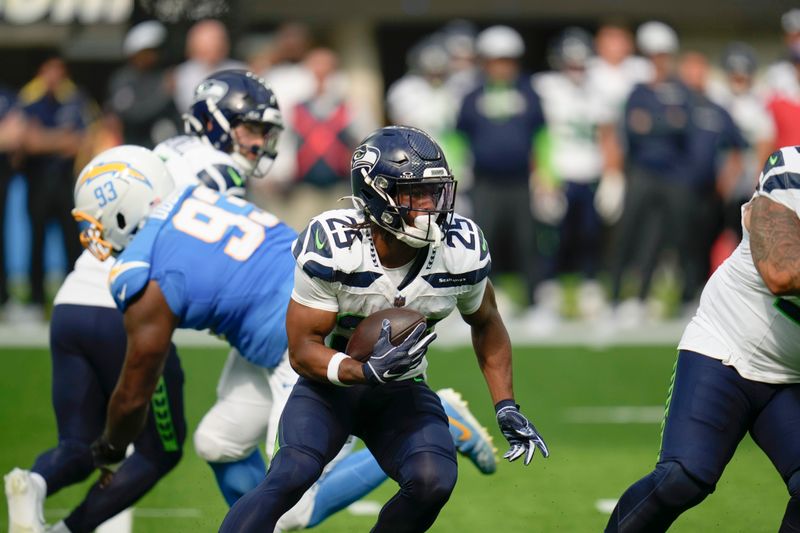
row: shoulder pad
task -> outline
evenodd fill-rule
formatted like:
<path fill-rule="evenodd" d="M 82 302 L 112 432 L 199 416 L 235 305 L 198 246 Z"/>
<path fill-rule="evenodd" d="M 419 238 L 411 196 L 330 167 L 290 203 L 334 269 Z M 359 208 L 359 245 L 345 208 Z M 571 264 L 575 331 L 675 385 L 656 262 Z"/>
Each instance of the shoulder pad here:
<path fill-rule="evenodd" d="M 337 278 L 337 273 L 352 273 L 359 267 L 362 261 L 363 232 L 353 227 L 364 220 L 355 209 L 327 211 L 313 218 L 300 234 L 293 245 L 293 254 L 298 264 L 309 276 L 318 278 L 331 282 Z"/>
<path fill-rule="evenodd" d="M 124 313 L 127 308 L 145 288 L 150 278 L 150 264 L 149 262 L 126 257 L 124 252 L 119 258 L 110 271 L 108 280 L 111 293 L 116 304 L 119 310 Z"/>
<path fill-rule="evenodd" d="M 467 274 L 471 283 L 477 283 L 489 274 L 491 267 L 491 259 L 487 242 L 481 230 L 475 222 L 459 215 L 454 215 L 443 236 L 442 251 L 444 264 L 448 272 L 455 274 Z"/>

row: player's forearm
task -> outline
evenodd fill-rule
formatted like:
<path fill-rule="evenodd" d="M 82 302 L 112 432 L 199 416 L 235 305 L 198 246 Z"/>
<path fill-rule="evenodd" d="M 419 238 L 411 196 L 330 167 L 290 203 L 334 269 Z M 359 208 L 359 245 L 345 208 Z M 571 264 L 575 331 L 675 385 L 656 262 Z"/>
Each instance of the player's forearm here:
<path fill-rule="evenodd" d="M 751 204 L 749 216 L 750 245 L 754 264 L 769 290 L 774 294 L 779 296 L 800 295 L 800 220 L 795 212 L 779 203 L 763 197 L 756 197 Z"/>
<path fill-rule="evenodd" d="M 116 448 L 124 447 L 137 438 L 145 425 L 151 399 L 163 370 L 169 351 L 168 344 L 158 343 L 154 346 L 141 342 L 141 337 L 128 335 L 128 347 L 122 372 L 109 402 L 105 434 L 111 444 Z"/>
<path fill-rule="evenodd" d="M 149 406 L 149 397 L 141 394 L 132 394 L 117 387 L 109 401 L 106 424 L 104 433 L 109 443 L 116 449 L 123 449 L 135 439 L 143 429 L 146 422 Z"/>
<path fill-rule="evenodd" d="M 337 352 L 323 344 L 312 342 L 307 342 L 297 349 L 290 348 L 290 362 L 293 368 L 299 375 L 311 380 L 326 383 L 331 383 L 328 374 L 332 358 Z M 363 364 L 353 359 L 345 358 L 339 363 L 337 375 L 340 382 L 346 384 L 358 384 L 366 382 L 363 371 Z"/>
<path fill-rule="evenodd" d="M 494 404 L 505 399 L 514 398 L 513 387 L 511 345 L 509 336 L 504 326 L 500 323 L 483 327 L 472 327 L 472 341 L 479 365 L 486 381 Z"/>

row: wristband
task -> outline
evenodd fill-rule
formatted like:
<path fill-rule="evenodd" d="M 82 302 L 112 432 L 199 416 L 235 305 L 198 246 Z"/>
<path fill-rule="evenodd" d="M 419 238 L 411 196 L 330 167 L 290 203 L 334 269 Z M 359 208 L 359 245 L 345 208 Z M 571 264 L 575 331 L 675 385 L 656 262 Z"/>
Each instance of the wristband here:
<path fill-rule="evenodd" d="M 351 357 L 341 352 L 337 352 L 330 358 L 327 368 L 327 378 L 329 382 L 338 386 L 349 387 L 350 385 L 344 383 L 339 380 L 339 368 L 342 361 Z"/>
<path fill-rule="evenodd" d="M 505 407 L 507 407 L 511 406 L 516 408 L 519 409 L 519 405 L 517 405 L 513 399 L 507 399 L 499 401 L 496 405 L 495 403 L 495 409 L 496 413 L 498 412 Z"/>

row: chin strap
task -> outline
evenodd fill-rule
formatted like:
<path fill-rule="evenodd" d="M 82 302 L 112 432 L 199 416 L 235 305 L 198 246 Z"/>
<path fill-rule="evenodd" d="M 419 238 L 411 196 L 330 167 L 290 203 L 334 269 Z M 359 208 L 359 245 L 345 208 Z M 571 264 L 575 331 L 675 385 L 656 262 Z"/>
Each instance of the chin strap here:
<path fill-rule="evenodd" d="M 431 221 L 430 215 L 420 215 L 415 218 L 413 227 L 403 222 L 403 232 L 397 232 L 395 235 L 398 240 L 414 248 L 421 248 L 430 245 L 434 248 L 438 247 L 442 240 L 442 231 L 438 224 Z"/>

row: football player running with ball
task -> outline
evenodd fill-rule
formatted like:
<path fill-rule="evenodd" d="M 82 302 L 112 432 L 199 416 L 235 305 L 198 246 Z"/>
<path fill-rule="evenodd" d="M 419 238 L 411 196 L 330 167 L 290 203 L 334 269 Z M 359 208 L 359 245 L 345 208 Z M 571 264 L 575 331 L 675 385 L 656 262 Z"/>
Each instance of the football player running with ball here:
<path fill-rule="evenodd" d="M 780 528 L 780 532 L 800 531 L 800 359 L 797 352 L 800 345 L 800 182 L 800 147 L 783 147 L 768 158 L 751 201 L 742 207 L 743 240 L 729 258 L 716 270 L 703 291 L 698 309 L 682 336 L 664 428 L 659 459 L 654 470 L 628 488 L 619 501 L 607 525 L 606 532 L 665 532 L 681 513 L 703 501 L 714 489 L 737 446 L 748 432 L 772 462 L 786 484 L 790 497 Z"/>
<path fill-rule="evenodd" d="M 425 315 L 430 327 L 457 308 L 472 329 L 473 345 L 496 409 L 498 423 L 511 448 L 503 456 L 512 461 L 522 457 L 527 466 L 537 448 L 547 457 L 547 446 L 513 399 L 510 339 L 496 307 L 493 289 L 488 277 L 491 262 L 488 247 L 479 228 L 472 221 L 454 214 L 455 182 L 440 146 L 429 136 L 416 128 L 398 126 L 379 129 L 366 138 L 353 154 L 351 177 L 355 209 L 328 211 L 314 218 L 294 243 L 295 281 L 286 321 L 291 365 L 301 375 L 282 414 L 278 451 L 263 482 L 234 505 L 222 525 L 221 532 L 272 531 L 279 517 L 314 483 L 351 434 L 362 438 L 382 469 L 400 485 L 400 489 L 383 508 L 373 531 L 424 531 L 431 526 L 453 490 L 457 475 L 455 449 L 441 402 L 425 383 L 425 351 L 436 334 L 426 334 L 421 324 L 398 348 L 380 339 L 368 363 L 362 363 L 343 354 L 349 336 L 361 318 L 385 308 L 406 306 Z M 382 337 L 391 334 L 387 320 Z M 324 342 L 332 334 L 332 348 Z"/>

